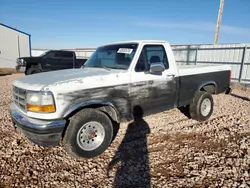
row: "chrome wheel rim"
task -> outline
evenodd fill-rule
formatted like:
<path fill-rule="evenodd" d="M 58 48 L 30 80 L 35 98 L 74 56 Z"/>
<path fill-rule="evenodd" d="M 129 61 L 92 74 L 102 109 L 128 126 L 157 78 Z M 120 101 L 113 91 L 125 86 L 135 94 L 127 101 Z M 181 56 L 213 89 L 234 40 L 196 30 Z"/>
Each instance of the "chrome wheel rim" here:
<path fill-rule="evenodd" d="M 77 134 L 77 142 L 78 146 L 84 150 L 89 151 L 93 150 L 99 147 L 102 143 L 104 141 L 105 133 L 104 127 L 98 122 L 93 121 L 85 124 L 80 128 Z"/>
<path fill-rule="evenodd" d="M 201 114 L 204 116 L 206 116 L 210 113 L 212 104 L 211 105 L 211 101 L 207 98 L 205 99 L 204 99 L 201 105 Z"/>

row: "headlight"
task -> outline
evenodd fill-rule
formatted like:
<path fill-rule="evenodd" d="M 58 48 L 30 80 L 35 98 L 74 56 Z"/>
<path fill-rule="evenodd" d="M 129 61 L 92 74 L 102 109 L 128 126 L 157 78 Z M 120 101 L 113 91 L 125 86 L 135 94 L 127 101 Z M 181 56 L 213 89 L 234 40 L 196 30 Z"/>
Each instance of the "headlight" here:
<path fill-rule="evenodd" d="M 17 58 L 19 59 L 16 59 L 16 63 L 20 66 L 25 66 L 25 60 L 21 58 Z"/>
<path fill-rule="evenodd" d="M 55 112 L 55 108 L 54 99 L 52 93 L 44 93 L 28 92 L 26 95 L 26 105 L 27 111 L 35 112 L 50 113 Z"/>

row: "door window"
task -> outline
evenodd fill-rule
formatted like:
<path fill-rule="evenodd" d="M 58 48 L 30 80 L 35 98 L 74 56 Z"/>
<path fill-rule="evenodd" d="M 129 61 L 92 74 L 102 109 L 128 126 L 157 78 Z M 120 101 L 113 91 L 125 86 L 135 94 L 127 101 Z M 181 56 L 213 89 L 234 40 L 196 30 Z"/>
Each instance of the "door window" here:
<path fill-rule="evenodd" d="M 53 51 L 49 51 L 45 53 L 47 54 L 44 55 L 44 57 L 49 58 L 54 58 L 55 56 L 55 52 Z"/>
<path fill-rule="evenodd" d="M 55 58 L 73 58 L 73 53 L 71 52 L 62 51 L 58 51 L 56 52 L 55 53 Z"/>
<path fill-rule="evenodd" d="M 160 45 L 145 45 L 142 50 L 142 51 L 140 55 L 137 63 L 135 69 L 136 72 L 141 72 L 148 71 L 151 63 L 162 62 L 164 65 L 166 70 L 167 69 L 169 68 L 169 65 L 166 52 L 165 51 L 164 46 Z"/>

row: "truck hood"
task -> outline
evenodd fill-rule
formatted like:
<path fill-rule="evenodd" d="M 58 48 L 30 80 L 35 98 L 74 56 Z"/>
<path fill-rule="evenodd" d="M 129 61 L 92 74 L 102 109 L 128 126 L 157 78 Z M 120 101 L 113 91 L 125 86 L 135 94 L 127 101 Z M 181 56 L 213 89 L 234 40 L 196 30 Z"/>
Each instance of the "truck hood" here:
<path fill-rule="evenodd" d="M 25 57 L 21 57 L 17 59 L 25 59 L 23 60 L 30 59 L 37 59 L 41 57 L 38 56 L 29 56 Z"/>
<path fill-rule="evenodd" d="M 47 85 L 47 87 L 59 84 L 65 83 L 76 82 L 81 82 L 79 81 L 86 79 L 84 78 L 97 77 L 101 77 L 119 73 L 123 73 L 127 71 L 121 70 L 117 70 L 111 69 L 113 70 L 108 70 L 100 68 L 86 68 L 80 69 L 82 68 L 78 69 L 70 69 L 55 71 L 46 72 L 35 74 L 30 75 L 22 77 L 14 81 L 13 84 L 14 86 L 22 88 L 28 90 L 37 90 L 35 91 L 43 90 Z"/>

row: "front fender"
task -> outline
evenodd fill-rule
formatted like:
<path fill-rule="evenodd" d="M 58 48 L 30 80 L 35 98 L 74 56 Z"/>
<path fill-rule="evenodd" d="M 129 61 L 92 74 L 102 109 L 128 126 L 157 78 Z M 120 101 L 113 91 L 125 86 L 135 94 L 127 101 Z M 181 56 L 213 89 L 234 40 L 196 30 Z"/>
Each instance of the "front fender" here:
<path fill-rule="evenodd" d="M 112 114 L 111 117 L 115 120 L 120 121 L 120 114 L 116 107 L 112 102 L 103 100 L 89 100 L 91 101 L 87 101 L 77 102 L 77 104 L 75 104 L 69 107 L 65 112 L 63 116 L 64 118 L 68 118 L 70 117 L 77 112 L 82 109 L 88 107 L 98 108 L 101 107 L 109 107 L 114 111 L 110 113 Z"/>

